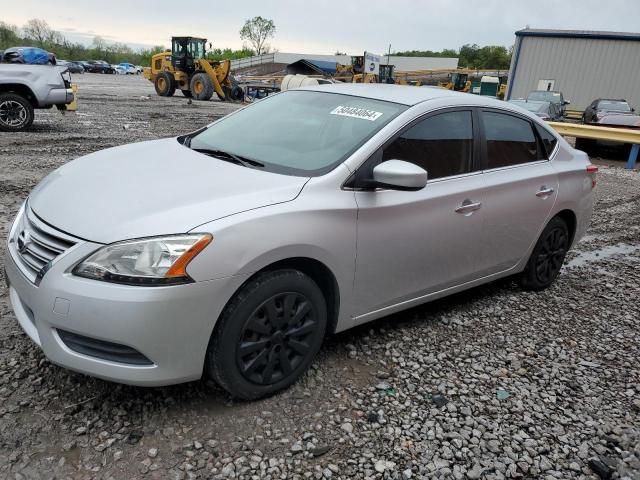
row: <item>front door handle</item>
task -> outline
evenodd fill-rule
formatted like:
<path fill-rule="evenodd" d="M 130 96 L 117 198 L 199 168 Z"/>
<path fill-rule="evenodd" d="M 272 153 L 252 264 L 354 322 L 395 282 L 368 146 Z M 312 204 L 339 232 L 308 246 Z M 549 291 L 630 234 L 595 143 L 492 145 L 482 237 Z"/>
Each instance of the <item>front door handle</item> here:
<path fill-rule="evenodd" d="M 482 207 L 482 202 L 473 202 L 469 199 L 465 199 L 455 210 L 456 213 L 459 213 L 467 216 L 471 214 Z"/>
<path fill-rule="evenodd" d="M 544 186 L 543 186 L 537 191 L 536 196 L 541 198 L 545 198 L 549 196 L 553 193 L 554 193 L 554 189 Z"/>

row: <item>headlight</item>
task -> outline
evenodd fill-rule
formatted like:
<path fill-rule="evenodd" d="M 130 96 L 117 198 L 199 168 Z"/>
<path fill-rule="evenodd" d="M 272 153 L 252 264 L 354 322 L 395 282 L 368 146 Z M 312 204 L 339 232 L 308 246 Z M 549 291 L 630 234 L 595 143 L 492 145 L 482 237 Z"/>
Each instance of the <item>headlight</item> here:
<path fill-rule="evenodd" d="M 142 239 L 121 242 L 105 246 L 84 260 L 75 267 L 72 273 L 78 276 L 110 282 L 132 285 L 155 286 L 172 285 L 193 282 L 186 272 L 187 264 L 213 240 L 211 234 L 189 234 L 183 235 Z"/>

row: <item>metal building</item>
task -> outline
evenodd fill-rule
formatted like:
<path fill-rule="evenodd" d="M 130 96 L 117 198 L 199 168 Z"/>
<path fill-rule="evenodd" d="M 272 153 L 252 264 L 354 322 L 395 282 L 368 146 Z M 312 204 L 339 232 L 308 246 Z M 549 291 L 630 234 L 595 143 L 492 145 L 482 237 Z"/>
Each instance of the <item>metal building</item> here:
<path fill-rule="evenodd" d="M 630 102 L 632 106 L 640 107 L 640 33 L 526 29 L 515 32 L 516 38 L 511 63 L 506 99 L 526 97 L 531 90 L 557 90 L 563 92 L 564 98 L 571 101 L 568 110 L 583 110 L 596 98 L 622 98 Z"/>

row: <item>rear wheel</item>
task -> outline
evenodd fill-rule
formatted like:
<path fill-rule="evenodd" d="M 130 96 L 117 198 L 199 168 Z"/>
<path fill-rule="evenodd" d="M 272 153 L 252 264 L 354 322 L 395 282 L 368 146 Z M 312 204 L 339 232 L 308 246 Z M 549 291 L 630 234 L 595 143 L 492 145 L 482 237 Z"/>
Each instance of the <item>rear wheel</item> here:
<path fill-rule="evenodd" d="M 160 96 L 164 96 L 169 97 L 174 95 L 176 89 L 175 80 L 172 74 L 168 72 L 163 71 L 158 74 L 155 80 L 154 84 L 156 92 Z"/>
<path fill-rule="evenodd" d="M 325 299 L 317 284 L 308 276 L 296 270 L 288 269 L 262 273 L 243 287 L 227 305 L 211 338 L 207 352 L 206 369 L 210 377 L 235 397 L 247 400 L 255 399 L 272 394 L 291 385 L 306 371 L 320 347 L 326 330 L 327 316 Z"/>
<path fill-rule="evenodd" d="M 33 123 L 34 117 L 34 111 L 33 107 L 29 101 L 21 96 L 13 93 L 4 93 L 0 95 L 0 131 L 18 131 L 26 129 Z"/>
<path fill-rule="evenodd" d="M 547 225 L 540 236 L 534 248 L 526 266 L 519 279 L 519 283 L 524 289 L 537 291 L 542 290 L 550 286 L 558 276 L 566 255 L 569 248 L 569 230 L 565 221 L 558 217 L 554 217 Z"/>
<path fill-rule="evenodd" d="M 592 139 L 580 138 L 576 138 L 575 144 L 575 148 L 584 152 L 591 156 L 595 153 L 596 148 L 596 141 Z"/>
<path fill-rule="evenodd" d="M 204 100 L 202 101 L 210 100 L 213 95 L 214 91 L 213 83 L 209 77 L 206 73 L 201 72 L 194 74 L 190 82 L 190 88 L 192 96 L 197 100 Z"/>

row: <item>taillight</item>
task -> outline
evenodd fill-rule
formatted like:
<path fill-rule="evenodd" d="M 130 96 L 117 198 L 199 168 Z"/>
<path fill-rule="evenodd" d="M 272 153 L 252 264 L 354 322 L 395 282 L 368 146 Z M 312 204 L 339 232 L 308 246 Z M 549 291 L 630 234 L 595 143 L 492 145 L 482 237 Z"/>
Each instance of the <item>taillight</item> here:
<path fill-rule="evenodd" d="M 596 177 L 598 171 L 598 167 L 596 165 L 590 164 L 586 167 L 587 174 L 591 175 L 592 181 L 592 189 L 596 187 L 597 182 L 597 178 Z"/>

